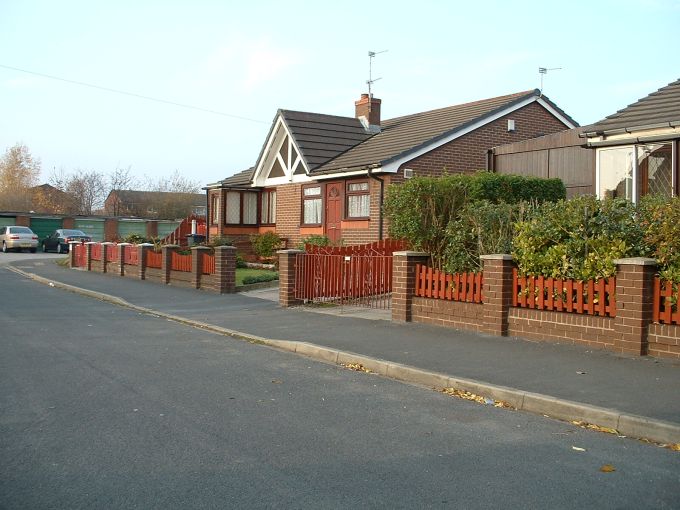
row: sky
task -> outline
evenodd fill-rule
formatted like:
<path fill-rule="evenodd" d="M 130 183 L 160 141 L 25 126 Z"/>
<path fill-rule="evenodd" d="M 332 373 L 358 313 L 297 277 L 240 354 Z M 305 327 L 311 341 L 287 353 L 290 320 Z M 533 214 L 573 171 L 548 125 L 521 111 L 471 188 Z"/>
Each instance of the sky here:
<path fill-rule="evenodd" d="M 69 1 L 0 0 L 0 151 L 22 142 L 42 164 L 42 183 L 55 172 L 96 171 L 107 174 L 124 167 L 139 178 L 164 179 L 175 172 L 204 186 L 254 165 L 278 108 L 348 116 L 354 116 L 354 101 L 367 91 L 370 51 L 377 52 L 372 64 L 373 94 L 381 99 L 384 119 L 541 87 L 539 67 L 551 69 L 544 77 L 544 94 L 582 125 L 597 121 L 679 78 L 678 35 L 680 31 L 680 0 L 460 1 L 282 1 L 134 0 Z"/>

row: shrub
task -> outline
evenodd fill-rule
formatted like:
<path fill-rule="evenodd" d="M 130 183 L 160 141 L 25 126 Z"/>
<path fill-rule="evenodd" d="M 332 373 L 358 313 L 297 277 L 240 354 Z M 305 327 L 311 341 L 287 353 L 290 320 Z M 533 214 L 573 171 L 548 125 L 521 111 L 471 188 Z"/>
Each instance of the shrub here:
<path fill-rule="evenodd" d="M 278 273 L 274 272 L 269 273 L 265 273 L 255 276 L 247 276 L 243 278 L 243 284 L 245 285 L 263 282 L 267 282 L 277 280 L 279 279 Z"/>
<path fill-rule="evenodd" d="M 241 255 L 237 254 L 236 257 L 236 268 L 244 268 L 248 267 L 246 262 L 244 258 Z"/>
<path fill-rule="evenodd" d="M 644 232 L 644 241 L 649 248 L 649 255 L 657 259 L 659 263 L 659 273 L 662 278 L 680 284 L 680 197 L 675 197 L 670 199 L 657 196 L 647 196 L 642 199 L 639 207 L 641 228 Z"/>
<path fill-rule="evenodd" d="M 276 250 L 280 248 L 282 241 L 279 235 L 274 232 L 267 232 L 265 233 L 251 236 L 251 242 L 254 250 L 257 255 L 264 258 L 268 258 L 274 255 Z"/>
<path fill-rule="evenodd" d="M 147 242 L 147 238 L 139 234 L 130 234 L 123 238 L 121 242 L 136 244 L 146 243 Z"/>
<path fill-rule="evenodd" d="M 214 236 L 209 239 L 209 241 L 208 245 L 213 247 L 222 246 L 233 246 L 233 242 L 232 239 L 226 236 Z"/>
<path fill-rule="evenodd" d="M 331 245 L 330 239 L 327 236 L 323 235 L 314 234 L 303 238 L 298 246 L 298 250 L 304 250 L 306 244 L 317 246 L 321 246 L 322 247 Z"/>
<path fill-rule="evenodd" d="M 622 199 L 611 199 L 600 201 L 590 195 L 552 203 L 547 202 L 538 206 L 529 219 L 517 223 L 512 252 L 521 274 L 538 275 L 559 278 L 572 278 L 578 280 L 595 279 L 612 276 L 615 271 L 614 260 L 618 258 L 646 255 L 649 251 L 643 242 L 643 230 L 640 224 L 635 206 L 629 201 Z"/>

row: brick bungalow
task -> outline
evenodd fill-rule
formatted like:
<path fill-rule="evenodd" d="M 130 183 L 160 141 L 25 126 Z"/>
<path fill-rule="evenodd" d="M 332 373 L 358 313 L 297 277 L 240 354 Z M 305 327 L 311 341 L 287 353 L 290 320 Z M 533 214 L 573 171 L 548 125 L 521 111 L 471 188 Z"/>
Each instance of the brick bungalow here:
<path fill-rule="evenodd" d="M 331 241 L 348 245 L 382 240 L 387 234 L 387 225 L 382 214 L 382 204 L 386 187 L 414 176 L 437 176 L 446 173 L 472 172 L 486 167 L 489 149 L 500 144 L 523 140 L 576 127 L 577 123 L 538 90 L 533 90 L 467 103 L 381 121 L 381 100 L 364 93 L 355 104 L 355 118 L 284 110 L 277 112 L 256 164 L 250 168 L 204 188 L 207 193 L 209 236 L 224 235 L 234 238 L 274 230 L 292 246 L 309 235 L 326 235 Z"/>

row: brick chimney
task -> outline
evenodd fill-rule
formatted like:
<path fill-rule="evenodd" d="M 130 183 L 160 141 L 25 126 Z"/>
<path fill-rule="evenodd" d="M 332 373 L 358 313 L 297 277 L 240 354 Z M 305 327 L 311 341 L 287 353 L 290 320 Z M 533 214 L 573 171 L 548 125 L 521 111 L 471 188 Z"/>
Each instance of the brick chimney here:
<path fill-rule="evenodd" d="M 377 133 L 381 131 L 380 124 L 380 112 L 381 100 L 373 97 L 368 94 L 362 94 L 360 99 L 355 102 L 355 117 L 360 120 L 366 131 L 373 133 Z"/>

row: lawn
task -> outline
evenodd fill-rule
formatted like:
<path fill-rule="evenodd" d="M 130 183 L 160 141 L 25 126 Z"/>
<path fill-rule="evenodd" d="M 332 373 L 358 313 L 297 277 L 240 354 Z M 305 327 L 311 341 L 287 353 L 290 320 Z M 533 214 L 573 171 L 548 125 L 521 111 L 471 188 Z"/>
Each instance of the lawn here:
<path fill-rule="evenodd" d="M 262 269 L 244 268 L 236 268 L 236 286 L 240 286 L 243 285 L 243 279 L 249 276 L 253 276 L 256 277 L 265 274 L 272 274 L 271 270 Z"/>

